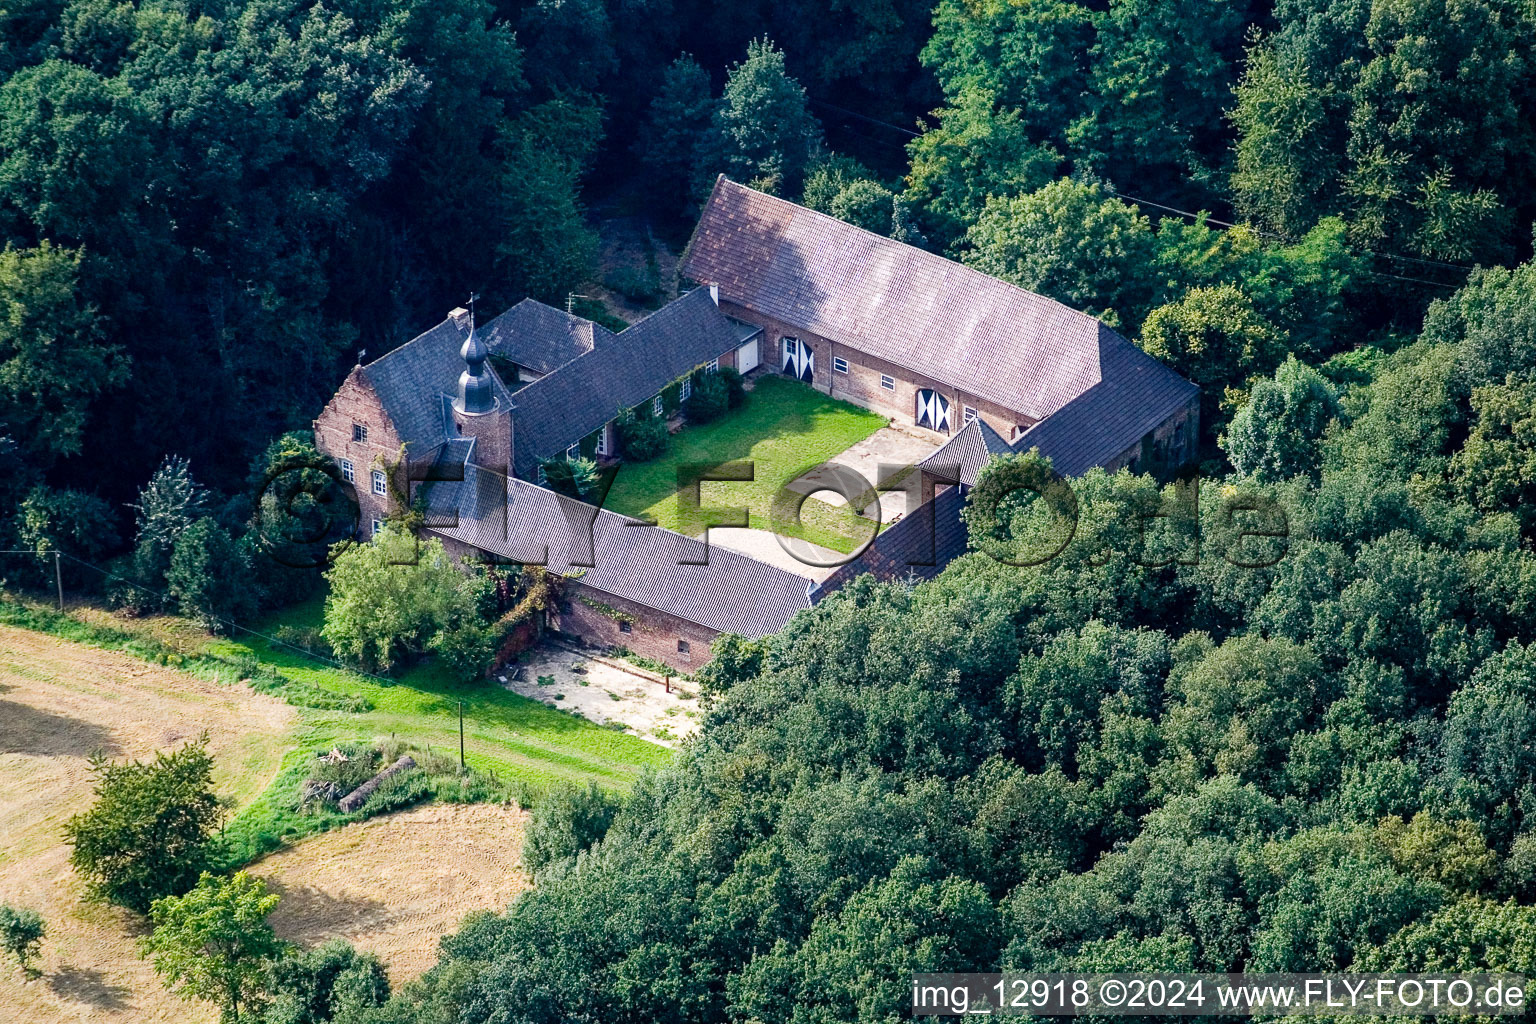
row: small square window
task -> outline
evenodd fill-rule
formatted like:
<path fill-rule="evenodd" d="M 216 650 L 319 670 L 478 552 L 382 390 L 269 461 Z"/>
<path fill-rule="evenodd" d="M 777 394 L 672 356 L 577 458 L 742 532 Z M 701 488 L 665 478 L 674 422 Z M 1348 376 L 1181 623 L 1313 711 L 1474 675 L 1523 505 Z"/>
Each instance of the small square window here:
<path fill-rule="evenodd" d="M 677 647 L 678 653 L 686 654 L 690 653 L 691 650 L 689 641 L 680 639 L 677 642 Z"/>
<path fill-rule="evenodd" d="M 579 442 L 570 446 L 566 452 L 566 457 L 568 461 L 574 461 L 580 458 L 580 447 Z"/>
<path fill-rule="evenodd" d="M 340 460 L 340 471 L 344 480 L 349 483 L 355 483 L 355 470 L 354 463 L 350 460 Z"/>
<path fill-rule="evenodd" d="M 381 531 L 383 523 L 381 519 L 372 519 L 370 526 L 370 536 L 376 536 Z"/>
<path fill-rule="evenodd" d="M 659 416 L 663 414 L 664 405 L 662 396 L 659 392 L 654 398 L 652 403 L 653 415 Z"/>
<path fill-rule="evenodd" d="M 368 429 L 366 425 L 354 423 L 353 428 L 353 442 L 358 443 L 365 443 L 368 438 Z"/>
<path fill-rule="evenodd" d="M 896 383 L 893 377 L 889 375 L 881 374 L 881 387 L 886 390 L 893 391 L 896 389 Z"/>
<path fill-rule="evenodd" d="M 373 494 L 383 496 L 387 494 L 387 481 L 385 473 L 379 470 L 373 470 L 371 477 L 371 485 Z"/>
<path fill-rule="evenodd" d="M 706 367 L 707 372 L 717 372 L 719 368 L 719 360 L 718 357 L 710 360 Z"/>
<path fill-rule="evenodd" d="M 968 424 L 974 421 L 978 418 L 977 410 L 973 407 L 965 406 L 963 410 L 963 423 Z"/>
<path fill-rule="evenodd" d="M 849 372 L 849 367 L 847 361 L 842 357 L 834 356 L 832 360 L 833 370 L 836 372 L 845 374 Z"/>
<path fill-rule="evenodd" d="M 619 632 L 627 634 L 632 632 L 632 622 L 625 620 L 620 620 L 618 624 Z"/>
<path fill-rule="evenodd" d="M 682 379 L 680 387 L 680 399 L 686 401 L 691 397 L 692 387 L 691 377 Z"/>

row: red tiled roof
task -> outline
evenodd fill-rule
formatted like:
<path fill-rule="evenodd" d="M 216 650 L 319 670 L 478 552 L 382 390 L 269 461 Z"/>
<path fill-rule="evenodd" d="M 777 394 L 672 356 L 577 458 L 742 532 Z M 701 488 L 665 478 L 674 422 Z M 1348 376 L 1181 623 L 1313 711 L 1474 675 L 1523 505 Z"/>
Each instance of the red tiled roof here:
<path fill-rule="evenodd" d="M 1035 419 L 1045 418 L 1100 381 L 1101 336 L 1114 333 L 1091 316 L 958 263 L 721 178 L 716 183 L 686 253 L 682 269 L 691 279 L 719 285 L 722 298 L 894 363 Z"/>

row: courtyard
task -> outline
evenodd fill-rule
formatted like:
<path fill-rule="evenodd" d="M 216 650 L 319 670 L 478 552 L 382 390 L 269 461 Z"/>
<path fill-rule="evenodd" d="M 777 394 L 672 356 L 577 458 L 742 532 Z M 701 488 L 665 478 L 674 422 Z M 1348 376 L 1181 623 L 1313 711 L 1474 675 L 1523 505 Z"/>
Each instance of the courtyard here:
<path fill-rule="evenodd" d="M 686 426 L 672 437 L 665 455 L 651 462 L 621 464 L 604 507 L 611 511 L 651 521 L 662 527 L 697 536 L 711 519 L 717 522 L 727 516 L 709 510 L 747 509 L 750 530 L 771 531 L 833 553 L 849 553 L 869 539 L 876 525 L 862 514 L 877 497 L 869 492 L 852 503 L 825 491 L 805 499 L 798 522 L 774 522 L 775 496 L 810 470 L 828 461 L 852 467 L 873 484 L 875 463 L 913 462 L 937 445 L 914 432 L 891 426 L 885 416 L 828 396 L 800 382 L 769 373 L 754 377 L 744 404 L 713 423 Z M 755 466 L 752 481 L 706 481 L 699 485 L 702 511 L 689 508 L 678 494 L 678 468 L 690 465 L 713 465 L 746 460 Z M 768 542 L 742 536 L 749 531 L 716 529 L 710 532 L 711 542 L 756 554 Z M 884 500 L 882 522 L 887 525 L 896 506 Z M 805 495 L 813 485 L 801 480 L 791 489 Z"/>

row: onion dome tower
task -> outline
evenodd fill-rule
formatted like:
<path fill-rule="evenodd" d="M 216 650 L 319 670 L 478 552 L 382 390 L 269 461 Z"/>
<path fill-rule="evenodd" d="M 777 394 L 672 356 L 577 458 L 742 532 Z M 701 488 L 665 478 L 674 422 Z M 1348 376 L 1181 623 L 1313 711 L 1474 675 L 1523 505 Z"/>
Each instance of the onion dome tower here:
<path fill-rule="evenodd" d="M 457 411 L 471 416 L 492 412 L 495 407 L 492 379 L 486 368 L 487 349 L 479 337 L 474 321 L 474 314 L 471 306 L 468 337 L 459 352 L 467 366 L 459 379 L 458 394 L 455 404 Z"/>

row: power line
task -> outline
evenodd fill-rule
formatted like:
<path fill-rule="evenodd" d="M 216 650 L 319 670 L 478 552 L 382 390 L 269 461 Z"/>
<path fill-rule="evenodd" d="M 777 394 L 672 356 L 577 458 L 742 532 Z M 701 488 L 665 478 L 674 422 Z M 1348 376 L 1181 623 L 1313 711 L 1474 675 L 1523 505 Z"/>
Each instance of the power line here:
<path fill-rule="evenodd" d="M 834 110 L 849 116 L 875 124 L 907 135 L 914 138 L 919 137 L 920 133 L 899 126 L 892 123 L 874 118 L 822 100 L 810 99 L 812 104 Z"/>
<path fill-rule="evenodd" d="M 1201 213 L 1195 213 L 1110 189 L 1106 189 L 1112 196 L 1193 219 L 1203 219 L 1204 223 L 1215 225 L 1224 229 L 1243 227 L 1261 237 L 1292 243 L 1296 241 L 1286 235 L 1257 228 L 1250 225 L 1240 225 L 1220 220 Z M 1465 273 L 1472 271 L 1471 267 L 1439 261 L 1403 256 L 1366 249 L 1352 249 L 1351 251 L 1386 259 L 1396 259 L 1433 267 L 1442 267 Z M 1366 275 L 1437 287 L 1457 289 L 1459 284 L 1433 281 L 1377 271 L 1363 270 Z"/>

